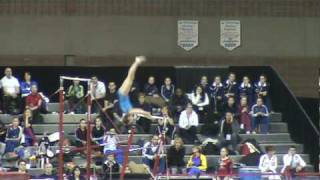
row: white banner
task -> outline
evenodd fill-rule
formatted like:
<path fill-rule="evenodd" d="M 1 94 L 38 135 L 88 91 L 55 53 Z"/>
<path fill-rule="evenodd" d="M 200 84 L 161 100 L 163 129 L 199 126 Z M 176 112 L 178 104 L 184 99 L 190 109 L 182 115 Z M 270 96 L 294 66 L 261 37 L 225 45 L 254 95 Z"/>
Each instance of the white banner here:
<path fill-rule="evenodd" d="M 220 23 L 220 45 L 228 50 L 232 51 L 234 49 L 240 46 L 241 42 L 241 25 L 239 20 L 221 20 Z"/>
<path fill-rule="evenodd" d="M 178 40 L 177 42 L 179 46 L 187 51 L 191 50 L 192 49 L 197 46 L 198 46 L 198 21 L 196 20 L 179 20 L 178 23 Z"/>

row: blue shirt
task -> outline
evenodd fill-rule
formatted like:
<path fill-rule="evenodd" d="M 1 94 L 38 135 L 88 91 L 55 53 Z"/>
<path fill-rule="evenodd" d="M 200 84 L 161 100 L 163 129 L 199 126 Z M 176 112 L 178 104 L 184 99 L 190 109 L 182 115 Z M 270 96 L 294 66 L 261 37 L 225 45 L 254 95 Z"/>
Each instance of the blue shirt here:
<path fill-rule="evenodd" d="M 31 92 L 31 86 L 34 85 L 38 86 L 37 82 L 33 81 L 30 82 L 30 84 L 24 81 L 22 81 L 21 83 L 20 81 L 21 96 L 21 97 L 25 97 L 29 95 Z"/>

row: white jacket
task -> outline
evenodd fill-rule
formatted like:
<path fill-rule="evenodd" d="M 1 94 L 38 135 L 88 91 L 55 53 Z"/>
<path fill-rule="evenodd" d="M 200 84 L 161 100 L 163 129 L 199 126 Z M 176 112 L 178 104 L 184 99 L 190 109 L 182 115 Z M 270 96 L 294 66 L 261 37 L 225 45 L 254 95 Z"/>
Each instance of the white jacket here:
<path fill-rule="evenodd" d="M 259 165 L 259 169 L 260 169 L 262 173 L 267 172 L 267 168 L 268 169 L 274 173 L 276 173 L 277 166 L 278 164 L 277 157 L 278 156 L 274 155 L 270 158 L 269 157 L 267 154 L 265 154 L 260 157 Z"/>
<path fill-rule="evenodd" d="M 188 117 L 186 110 L 185 110 L 181 112 L 179 119 L 179 127 L 185 129 L 186 129 L 187 126 L 195 126 L 197 127 L 199 123 L 198 116 L 196 112 L 194 111 L 192 111 L 191 115 Z"/>
<path fill-rule="evenodd" d="M 302 159 L 300 155 L 296 154 L 292 156 L 288 154 L 285 154 L 283 157 L 283 162 L 284 166 L 281 171 L 282 173 L 284 172 L 286 167 L 290 166 L 292 168 L 297 168 L 295 167 L 300 166 L 305 167 L 306 165 L 305 161 Z"/>

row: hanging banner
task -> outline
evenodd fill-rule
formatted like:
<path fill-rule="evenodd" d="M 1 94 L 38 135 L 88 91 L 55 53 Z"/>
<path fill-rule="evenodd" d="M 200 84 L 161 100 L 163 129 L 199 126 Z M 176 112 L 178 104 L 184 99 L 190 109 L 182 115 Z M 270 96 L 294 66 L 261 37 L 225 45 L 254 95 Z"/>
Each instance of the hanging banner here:
<path fill-rule="evenodd" d="M 179 20 L 178 23 L 178 42 L 177 40 L 178 46 L 179 46 L 187 51 L 189 51 L 195 47 L 198 46 L 198 21 L 196 20 Z"/>
<path fill-rule="evenodd" d="M 240 46 L 241 42 L 241 25 L 239 20 L 221 20 L 220 23 L 220 45 L 230 51 L 231 51 Z"/>

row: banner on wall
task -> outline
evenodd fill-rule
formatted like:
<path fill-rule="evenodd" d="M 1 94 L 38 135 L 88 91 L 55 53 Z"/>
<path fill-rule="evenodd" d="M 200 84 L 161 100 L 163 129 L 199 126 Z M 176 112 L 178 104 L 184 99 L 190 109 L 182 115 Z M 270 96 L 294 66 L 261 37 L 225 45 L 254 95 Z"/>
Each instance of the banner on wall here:
<path fill-rule="evenodd" d="M 196 20 L 179 20 L 178 23 L 178 42 L 177 40 L 178 46 L 179 46 L 187 51 L 189 51 L 195 47 L 198 46 L 198 21 Z"/>
<path fill-rule="evenodd" d="M 240 46 L 241 42 L 241 25 L 239 20 L 221 20 L 220 23 L 220 45 L 230 51 L 231 51 Z"/>

